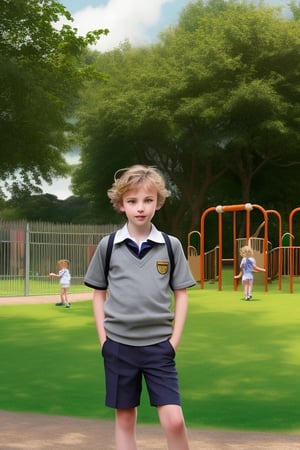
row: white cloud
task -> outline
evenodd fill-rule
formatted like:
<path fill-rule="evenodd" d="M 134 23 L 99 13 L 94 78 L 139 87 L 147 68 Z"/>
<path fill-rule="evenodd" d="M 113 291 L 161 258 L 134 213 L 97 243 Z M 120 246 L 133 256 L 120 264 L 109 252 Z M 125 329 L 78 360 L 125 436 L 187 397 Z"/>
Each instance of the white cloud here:
<path fill-rule="evenodd" d="M 43 193 L 48 193 L 56 196 L 60 199 L 65 199 L 73 195 L 73 194 L 70 188 L 71 180 L 70 176 L 65 178 L 54 178 L 52 184 L 49 184 L 43 181 L 41 186 L 43 190 Z"/>
<path fill-rule="evenodd" d="M 77 28 L 80 35 L 84 35 L 89 31 L 101 28 L 101 29 L 108 28 L 110 33 L 106 36 L 102 36 L 96 47 L 99 51 L 107 51 L 118 46 L 122 42 L 126 39 L 130 41 L 132 45 L 144 45 L 150 42 L 149 30 L 157 25 L 161 17 L 162 8 L 165 4 L 173 2 L 175 0 L 109 0 L 105 6 L 101 5 L 94 7 L 89 6 L 73 14 L 74 21 L 73 26 Z"/>
<path fill-rule="evenodd" d="M 51 184 L 49 184 L 44 181 L 43 180 L 41 186 L 44 193 L 49 193 L 56 196 L 60 199 L 65 199 L 73 195 L 71 188 L 71 176 L 65 176 L 67 177 L 54 178 Z M 75 165 L 79 163 L 80 159 L 80 154 L 79 149 L 75 149 L 64 156 L 68 164 Z"/>

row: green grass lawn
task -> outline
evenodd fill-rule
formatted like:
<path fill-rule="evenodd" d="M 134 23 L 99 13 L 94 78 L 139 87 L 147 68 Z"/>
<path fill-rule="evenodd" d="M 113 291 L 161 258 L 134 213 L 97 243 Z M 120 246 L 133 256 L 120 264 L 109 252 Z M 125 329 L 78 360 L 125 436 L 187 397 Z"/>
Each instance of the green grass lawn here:
<path fill-rule="evenodd" d="M 266 293 L 262 287 L 256 284 L 252 301 L 244 302 L 241 288 L 236 292 L 228 288 L 218 292 L 216 285 L 208 284 L 203 291 L 197 286 L 190 290 L 190 301 L 189 312 L 183 339 L 177 353 L 177 365 L 179 373 L 184 412 L 188 426 L 201 428 L 288 431 L 300 431 L 300 298 L 298 293 L 289 294 L 287 289 L 280 292 L 274 284 Z M 1 409 L 5 410 L 108 419 L 113 418 L 113 411 L 104 407 L 104 381 L 102 363 L 92 314 L 91 301 L 72 304 L 72 309 L 56 308 L 53 304 L 10 306 L 0 306 L 1 327 L 0 332 L 0 389 Z M 147 392 L 144 392 L 139 413 L 139 423 L 157 423 L 156 410 L 148 406 Z"/>

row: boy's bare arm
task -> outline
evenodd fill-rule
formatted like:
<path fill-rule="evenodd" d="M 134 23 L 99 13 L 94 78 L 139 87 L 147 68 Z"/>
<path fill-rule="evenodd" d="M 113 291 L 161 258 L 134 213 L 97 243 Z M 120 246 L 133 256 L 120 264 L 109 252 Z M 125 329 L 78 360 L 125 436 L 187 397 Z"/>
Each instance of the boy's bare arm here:
<path fill-rule="evenodd" d="M 256 272 L 264 272 L 267 270 L 264 268 L 262 268 L 258 266 L 254 265 L 253 266 L 253 270 Z"/>
<path fill-rule="evenodd" d="M 96 328 L 99 340 L 101 347 L 102 347 L 106 339 L 106 332 L 104 326 L 104 303 L 106 299 L 107 290 L 94 290 L 93 297 L 93 309 L 96 326 Z"/>
<path fill-rule="evenodd" d="M 56 278 L 60 278 L 62 277 L 58 274 L 52 272 L 48 274 L 49 277 Z"/>
<path fill-rule="evenodd" d="M 234 276 L 235 279 L 238 279 L 242 277 L 242 271 L 240 271 L 239 274 Z"/>
<path fill-rule="evenodd" d="M 171 337 L 170 342 L 174 349 L 176 350 L 180 342 L 181 337 L 186 319 L 187 312 L 188 306 L 188 297 L 186 289 L 174 290 L 175 302 L 174 321 L 173 332 Z"/>

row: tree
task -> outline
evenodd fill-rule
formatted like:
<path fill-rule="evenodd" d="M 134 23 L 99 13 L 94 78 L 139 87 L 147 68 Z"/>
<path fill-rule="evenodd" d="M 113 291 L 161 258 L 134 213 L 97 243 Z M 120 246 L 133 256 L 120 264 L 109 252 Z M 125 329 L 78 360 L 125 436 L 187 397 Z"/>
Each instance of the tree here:
<path fill-rule="evenodd" d="M 64 200 L 59 199 L 55 196 L 50 194 L 36 195 L 31 195 L 30 192 L 23 191 L 5 201 L 2 199 L 0 200 L 1 214 L 1 220 L 8 220 L 44 221 L 59 223 L 71 223 L 76 224 L 99 223 L 91 213 L 92 209 L 90 203 L 86 200 L 78 197 L 72 196 Z"/>
<path fill-rule="evenodd" d="M 174 194 L 165 211 L 164 224 L 171 231 L 181 236 L 187 230 L 198 229 L 201 212 L 219 197 L 218 205 L 231 198 L 240 203 L 254 201 L 260 187 L 254 184 L 254 180 L 262 180 L 262 170 L 280 167 L 289 174 L 289 166 L 300 162 L 298 149 L 300 136 L 299 124 L 300 61 L 296 56 L 300 51 L 300 30 L 296 21 L 283 18 L 277 9 L 232 1 L 212 0 L 205 4 L 200 1 L 191 4 L 183 11 L 178 25 L 162 34 L 160 43 L 145 49 L 132 49 L 128 46 L 108 54 L 96 56 L 99 67 L 104 68 L 110 77 L 106 84 L 90 89 L 94 98 L 88 115 L 86 106 L 81 114 L 83 133 L 89 137 L 83 143 L 82 162 L 73 180 L 78 192 L 92 198 L 102 212 L 107 206 L 104 196 L 112 181 L 115 170 L 135 162 L 157 165 L 166 175 Z"/>
<path fill-rule="evenodd" d="M 72 17 L 62 4 L 53 0 L 2 0 L 0 12 L 0 128 L 0 180 L 5 181 L 10 175 L 15 184 L 21 183 L 21 187 L 39 185 L 42 178 L 48 182 L 55 176 L 66 174 L 67 167 L 63 155 L 68 150 L 69 140 L 74 124 L 71 120 L 79 91 L 86 79 L 102 75 L 90 66 L 80 65 L 81 58 L 88 45 L 94 43 L 102 34 L 106 34 L 109 30 L 99 30 L 87 33 L 84 37 L 77 35 L 77 30 L 70 25 L 62 25 L 59 29 L 57 24 L 61 19 L 72 21 Z"/>
<path fill-rule="evenodd" d="M 84 92 L 84 98 L 88 100 L 81 105 L 82 133 L 85 137 L 83 141 L 81 163 L 78 167 L 73 178 L 73 189 L 75 193 L 92 199 L 101 216 L 108 217 L 111 209 L 106 196 L 106 190 L 112 184 L 114 171 L 135 163 L 156 164 L 165 174 L 174 195 L 156 217 L 157 223 L 161 222 L 173 233 L 183 235 L 187 226 L 191 227 L 190 210 L 196 219 L 194 226 L 198 225 L 200 210 L 208 188 L 224 171 L 224 165 L 212 164 L 213 156 L 207 150 L 205 163 L 199 164 L 199 154 L 201 146 L 198 142 L 198 151 L 194 151 L 193 138 L 196 143 L 196 128 L 193 136 L 189 133 L 190 129 L 183 130 L 181 118 L 174 115 L 180 101 L 181 73 L 170 65 L 170 59 L 173 60 L 172 49 L 167 54 L 161 48 L 133 49 L 126 45 L 119 49 L 104 55 L 97 55 L 98 65 L 110 76 L 106 83 L 96 88 L 94 84 Z M 206 149 L 212 147 L 212 141 L 205 136 L 201 137 Z M 205 183 L 199 173 L 205 173 Z M 118 215 L 114 220 L 120 220 Z"/>
<path fill-rule="evenodd" d="M 300 62 L 296 56 L 300 50 L 300 32 L 298 23 L 294 20 L 284 19 L 276 8 L 256 7 L 252 4 L 228 2 L 212 2 L 205 15 L 200 18 L 194 38 L 201 41 L 204 47 L 214 49 L 213 57 L 207 53 L 200 55 L 206 67 L 208 86 L 211 86 L 210 92 L 216 93 L 216 102 L 211 103 L 220 109 L 215 125 L 221 136 L 221 145 L 226 155 L 227 166 L 233 174 L 239 178 L 241 189 L 241 201 L 246 202 L 253 198 L 253 182 L 258 173 L 268 166 L 280 166 L 283 170 L 288 166 L 300 163 L 298 148 L 300 143 L 299 124 L 300 115 L 299 78 Z M 215 4 L 220 12 L 216 15 Z"/>

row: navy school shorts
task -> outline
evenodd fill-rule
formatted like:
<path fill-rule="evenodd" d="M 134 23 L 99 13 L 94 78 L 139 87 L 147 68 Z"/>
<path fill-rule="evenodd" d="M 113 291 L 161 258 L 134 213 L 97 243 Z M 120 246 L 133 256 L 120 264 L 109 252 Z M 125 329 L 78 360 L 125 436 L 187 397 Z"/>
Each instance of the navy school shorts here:
<path fill-rule="evenodd" d="M 148 392 L 151 406 L 159 406 L 171 404 L 181 405 L 180 399 L 177 372 L 175 364 L 175 353 L 174 349 L 168 340 L 152 345 L 139 347 L 121 344 L 107 338 L 102 348 L 102 354 L 104 359 L 104 363 L 106 384 L 106 406 L 118 409 L 137 407 L 140 403 L 140 398 L 142 390 L 142 378 L 144 377 Z"/>

